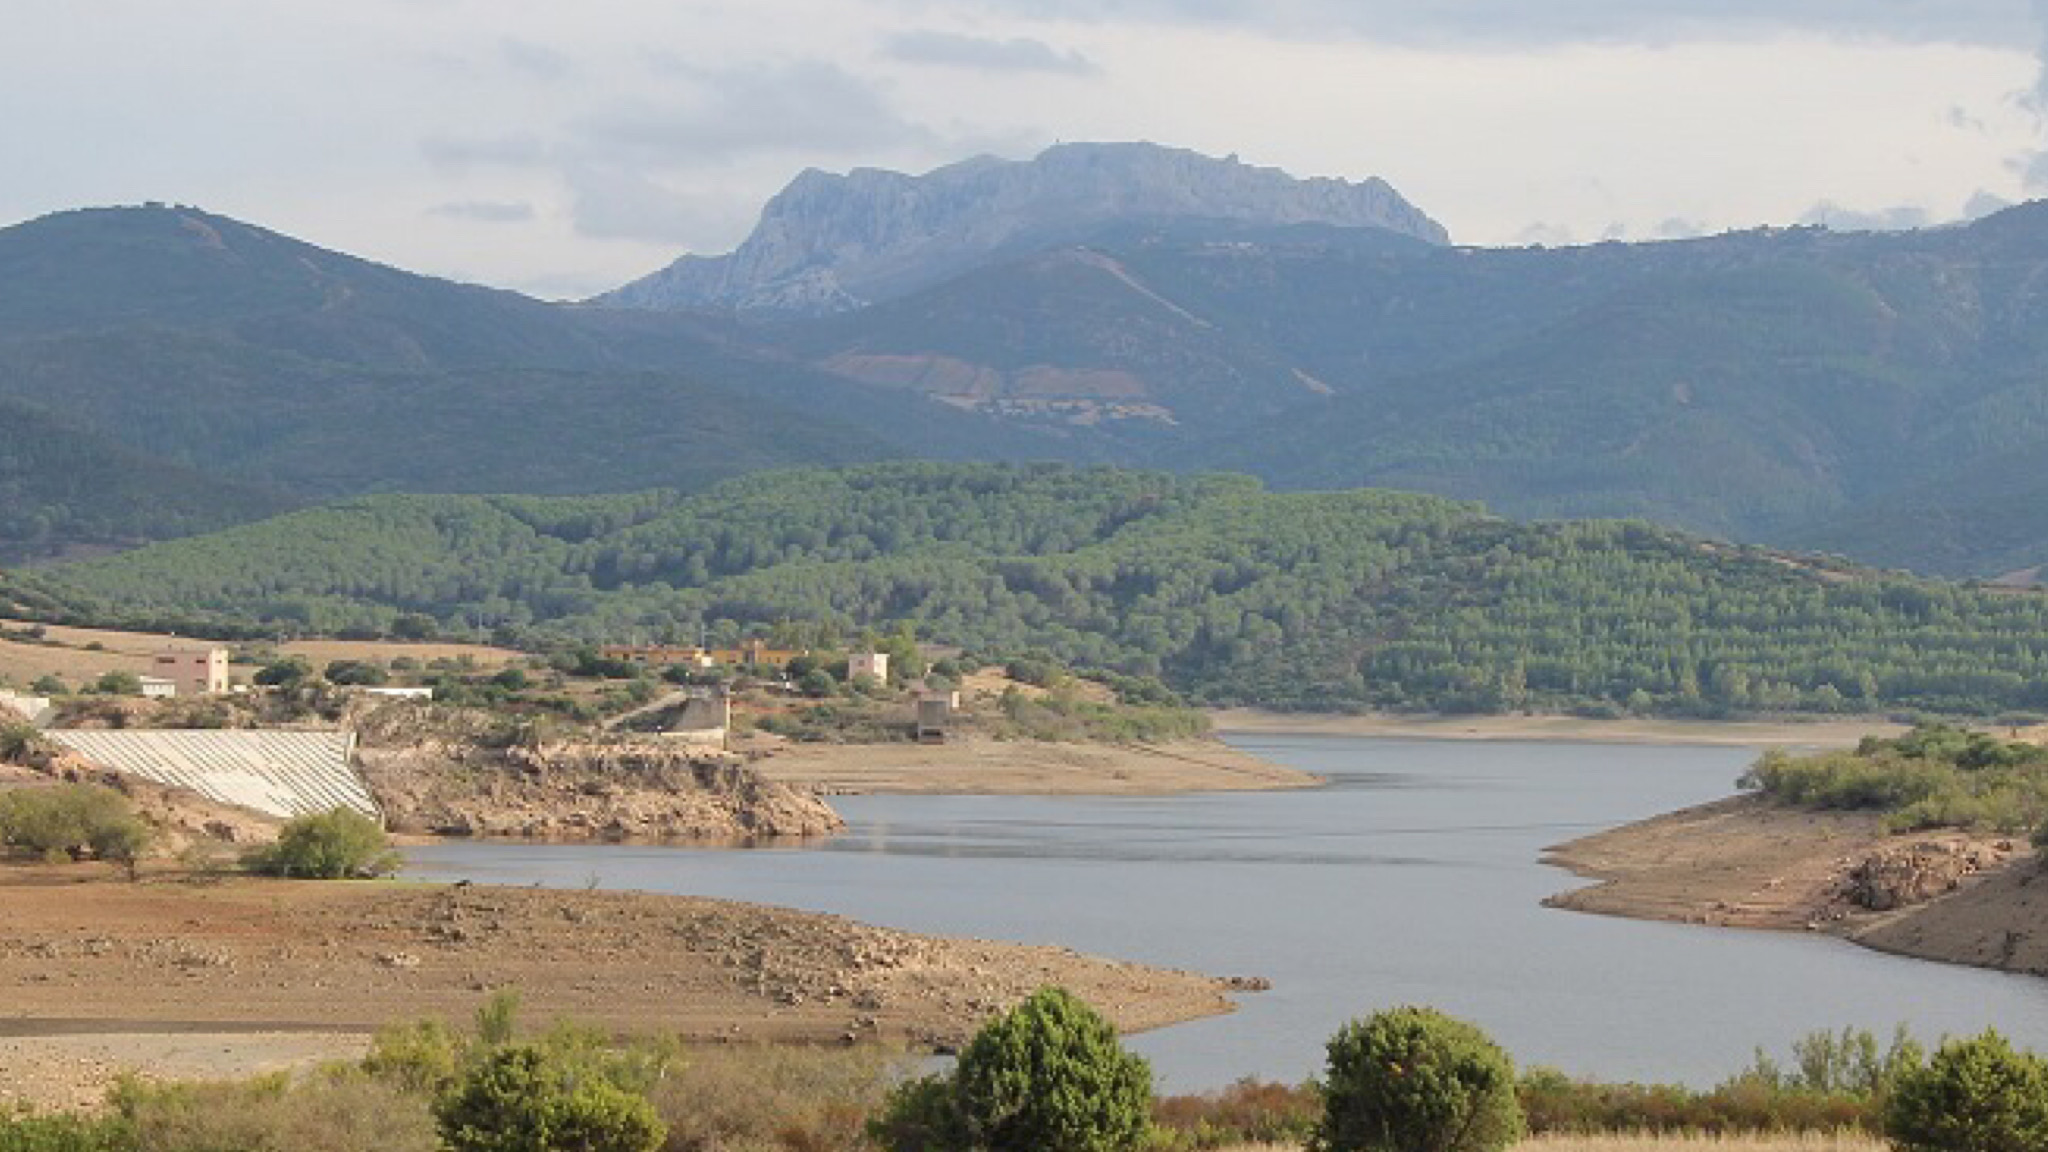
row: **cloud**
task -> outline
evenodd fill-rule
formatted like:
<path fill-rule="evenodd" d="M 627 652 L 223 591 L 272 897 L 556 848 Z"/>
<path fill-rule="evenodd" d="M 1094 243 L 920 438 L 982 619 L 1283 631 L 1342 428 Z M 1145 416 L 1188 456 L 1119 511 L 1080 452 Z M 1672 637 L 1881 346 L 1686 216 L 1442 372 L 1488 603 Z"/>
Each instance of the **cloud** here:
<path fill-rule="evenodd" d="M 898 33 L 885 41 L 884 55 L 902 62 L 959 67 L 989 71 L 1037 72 L 1081 76 L 1097 75 L 1102 70 L 1093 62 L 1076 51 L 1061 52 L 1040 40 L 1022 37 L 996 39 L 927 30 Z"/>
<path fill-rule="evenodd" d="M 1752 40 L 1790 35 L 2007 46 L 2029 42 L 2034 35 L 2026 13 L 2014 0 L 1944 0 L 1941 4 L 1853 0 L 1629 0 L 1459 0 L 1272 0 L 1256 5 L 1233 0 L 980 0 L 982 7 L 1041 19 L 1239 26 L 1304 37 L 1325 37 L 1333 33 L 1387 43 L 1445 46 L 1512 47 L 1561 44 Z"/>
<path fill-rule="evenodd" d="M 504 37 L 499 42 L 500 54 L 506 63 L 516 70 L 531 77 L 547 81 L 555 81 L 567 78 L 575 72 L 574 64 L 567 55 L 550 46 L 512 37 Z"/>
<path fill-rule="evenodd" d="M 2012 206 L 2011 200 L 1980 188 L 1967 201 L 1962 211 L 1962 218 L 1967 221 L 1972 221 L 1989 216 Z"/>
<path fill-rule="evenodd" d="M 434 136 L 421 141 L 420 148 L 428 160 L 437 166 L 449 168 L 466 168 L 476 166 L 532 167 L 547 165 L 552 159 L 552 149 L 539 137 L 531 134 L 485 138 L 469 138 Z"/>
<path fill-rule="evenodd" d="M 729 227 L 728 210 L 722 203 L 714 207 L 646 176 L 636 169 L 604 163 L 577 163 L 564 173 L 570 191 L 572 217 L 577 234 L 598 239 L 626 240 L 695 248 L 707 232 L 720 233 Z"/>
<path fill-rule="evenodd" d="M 439 217 L 489 223 L 519 223 L 533 220 L 537 214 L 530 203 L 518 202 L 468 201 L 444 203 L 430 209 L 428 214 Z"/>
<path fill-rule="evenodd" d="M 829 62 L 812 59 L 775 66 L 680 72 L 694 82 L 694 99 L 676 108 L 643 97 L 582 119 L 575 127 L 580 145 L 609 153 L 624 151 L 642 160 L 699 161 L 777 152 L 847 156 L 938 143 L 937 133 L 898 114 L 874 85 Z"/>
<path fill-rule="evenodd" d="M 1904 231 L 1928 227 L 1934 222 L 1927 209 L 1917 205 L 1905 205 L 1874 211 L 1863 211 L 1846 208 L 1827 199 L 1817 203 L 1800 216 L 1797 222 L 1802 225 L 1820 225 L 1836 231 L 1853 232 Z"/>

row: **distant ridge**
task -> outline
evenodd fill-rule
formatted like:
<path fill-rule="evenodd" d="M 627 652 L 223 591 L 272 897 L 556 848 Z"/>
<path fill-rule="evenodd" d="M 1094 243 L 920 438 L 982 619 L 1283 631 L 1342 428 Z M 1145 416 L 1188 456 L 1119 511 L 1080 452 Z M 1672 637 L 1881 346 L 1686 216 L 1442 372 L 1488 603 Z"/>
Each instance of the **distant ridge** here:
<path fill-rule="evenodd" d="M 1104 228 L 1141 221 L 1201 220 L 1264 226 L 1311 224 L 1384 230 L 1434 244 L 1448 243 L 1448 232 L 1381 179 L 1294 178 L 1284 171 L 1147 143 L 1079 143 L 1054 146 L 1025 162 L 981 156 L 918 175 L 859 168 L 843 176 L 808 169 L 767 204 L 753 234 L 729 256 L 686 256 L 664 269 L 597 299 L 599 303 L 650 309 L 704 308 L 820 315 L 844 311 L 906 294 L 999 256 L 1082 242 Z"/>

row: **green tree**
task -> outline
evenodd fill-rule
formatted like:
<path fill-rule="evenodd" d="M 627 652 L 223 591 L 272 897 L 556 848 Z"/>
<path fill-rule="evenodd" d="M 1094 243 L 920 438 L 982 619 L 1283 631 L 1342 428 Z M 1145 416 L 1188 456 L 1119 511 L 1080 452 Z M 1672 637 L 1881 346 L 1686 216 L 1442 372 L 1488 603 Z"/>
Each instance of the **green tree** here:
<path fill-rule="evenodd" d="M 1904 1152 L 2035 1152 L 2048 1147 L 2048 1062 L 2030 1052 L 2016 1051 L 2000 1033 L 1990 1029 L 1978 1037 L 1944 1043 L 1926 1066 L 1900 1076 L 1885 1112 L 1885 1134 Z"/>
<path fill-rule="evenodd" d="M 0 794 L 0 843 L 51 858 L 91 856 L 126 866 L 132 877 L 150 841 L 150 830 L 137 817 L 127 799 L 111 789 L 91 784 L 70 784 L 53 787 L 12 789 Z"/>
<path fill-rule="evenodd" d="M 44 674 L 31 683 L 30 690 L 35 693 L 42 696 L 59 696 L 67 694 L 69 690 L 65 682 L 54 674 Z"/>
<path fill-rule="evenodd" d="M 141 694 L 142 686 L 140 677 L 134 672 L 122 670 L 108 671 L 96 679 L 93 686 L 95 691 L 107 695 L 134 696 Z"/>
<path fill-rule="evenodd" d="M 313 675 L 310 663 L 302 657 L 292 656 L 269 662 L 251 677 L 256 685 L 285 687 L 297 684 Z"/>
<path fill-rule="evenodd" d="M 482 1060 L 434 1107 L 443 1138 L 454 1152 L 653 1152 L 666 1137 L 666 1128 L 645 1096 L 627 1091 L 534 1045 L 499 1047 Z"/>
<path fill-rule="evenodd" d="M 386 669 L 380 665 L 366 661 L 350 660 L 338 660 L 328 663 L 323 674 L 325 679 L 334 684 L 360 686 L 382 686 L 390 680 Z"/>
<path fill-rule="evenodd" d="M 1149 1129 L 1151 1074 L 1146 1061 L 1122 1050 L 1113 1027 L 1083 1002 L 1060 988 L 1045 988 L 983 1027 L 960 1057 L 952 1076 L 912 1081 L 893 1094 L 888 1108 L 870 1131 L 893 1152 L 1112 1152 L 1140 1147 Z"/>
<path fill-rule="evenodd" d="M 328 813 L 298 817 L 286 823 L 275 843 L 252 850 L 243 860 L 251 871 L 277 876 L 316 879 L 373 878 L 396 871 L 401 861 L 380 823 L 353 810 L 338 808 Z"/>
<path fill-rule="evenodd" d="M 1314 1146 L 1322 1152 L 1493 1152 L 1514 1142 L 1524 1132 L 1512 1060 L 1477 1027 L 1428 1008 L 1398 1007 L 1347 1024 L 1329 1041 L 1324 1115 Z"/>

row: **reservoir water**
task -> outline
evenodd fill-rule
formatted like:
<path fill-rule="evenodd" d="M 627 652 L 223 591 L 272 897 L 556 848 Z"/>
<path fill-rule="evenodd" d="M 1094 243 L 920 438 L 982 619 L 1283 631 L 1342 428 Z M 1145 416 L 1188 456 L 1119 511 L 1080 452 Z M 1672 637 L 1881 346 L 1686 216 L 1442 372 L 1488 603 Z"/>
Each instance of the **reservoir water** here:
<path fill-rule="evenodd" d="M 1599 829 L 1725 795 L 1755 752 L 1743 749 L 1257 735 L 1231 738 L 1243 750 L 1330 777 L 1329 787 L 1304 791 L 1133 798 L 862 796 L 833 798 L 851 830 L 813 847 L 736 850 L 460 842 L 411 850 L 409 874 L 427 878 L 677 892 L 795 906 L 910 930 L 1064 945 L 1095 954 L 1225 975 L 1267 976 L 1273 990 L 1238 996 L 1238 1012 L 1130 1038 L 1170 1091 L 1215 1088 L 1243 1075 L 1297 1082 L 1319 1070 L 1323 1042 L 1346 1019 L 1389 1004 L 1430 1004 L 1481 1024 L 1521 1062 L 1606 1078 L 1712 1084 L 1745 1064 L 1758 1045 L 1782 1057 L 1793 1039 L 1818 1028 L 1909 1026 L 1925 1040 L 1997 1026 L 2028 1046 L 2048 1050 L 2048 981 L 1885 956 L 1831 938 L 1632 921 L 1545 909 L 1539 900 L 1578 881 L 1537 861 L 1542 848 Z"/>

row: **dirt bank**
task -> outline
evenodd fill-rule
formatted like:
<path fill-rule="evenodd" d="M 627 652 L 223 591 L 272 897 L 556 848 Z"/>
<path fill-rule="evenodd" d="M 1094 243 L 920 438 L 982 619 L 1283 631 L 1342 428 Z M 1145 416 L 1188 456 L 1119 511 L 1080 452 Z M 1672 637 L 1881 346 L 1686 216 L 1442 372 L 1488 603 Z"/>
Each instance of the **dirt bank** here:
<path fill-rule="evenodd" d="M 78 1110 L 98 1106 L 119 1079 L 130 1074 L 161 1081 L 210 1081 L 240 1079 L 296 1069 L 325 1061 L 360 1058 L 368 1048 L 369 1035 L 361 1033 L 232 1031 L 128 1032 L 83 1031 L 62 1035 L 0 1036 L 0 1111 L 17 1102 L 41 1109 Z"/>
<path fill-rule="evenodd" d="M 1159 745 L 1083 744 L 971 739 L 940 745 L 893 744 L 853 745 L 797 744 L 777 749 L 753 764 L 764 778 L 797 788 L 839 793 L 1062 794 L 1123 795 L 1313 787 L 1322 779 L 1247 755 L 1215 741 L 1191 740 Z"/>
<path fill-rule="evenodd" d="M 1544 860 L 1601 883 L 1546 900 L 1550 906 L 1594 913 L 1746 928 L 1825 931 L 1877 948 L 1920 958 L 2048 974 L 2048 932 L 2039 931 L 2048 902 L 2048 884 L 2035 889 L 2041 869 L 2024 841 L 1955 832 L 1886 833 L 1875 814 L 1794 810 L 1748 795 L 1694 807 L 1559 845 Z"/>
<path fill-rule="evenodd" d="M 570 1018 L 623 1029 L 673 1031 L 693 1040 L 752 1039 L 830 1041 L 877 1036 L 929 1045 L 957 1045 L 990 1015 L 1047 983 L 1069 987 L 1130 1032 L 1231 1010 L 1223 980 L 1088 957 L 1060 948 L 923 936 L 787 909 L 645 893 L 235 879 L 203 886 L 163 877 L 131 885 L 94 866 L 14 866 L 0 868 L 0 1035 L 65 1034 L 91 1026 L 116 1031 L 368 1031 L 389 1020 L 428 1016 L 464 1021 L 492 988 L 518 989 L 530 1019 Z"/>
<path fill-rule="evenodd" d="M 390 827 L 399 833 L 617 841 L 722 840 L 824 836 L 844 827 L 840 817 L 812 792 L 766 779 L 734 756 L 650 737 L 629 740 L 565 741 L 510 745 L 480 729 L 488 717 L 455 715 L 404 703 L 374 707 L 357 716 L 359 766 Z"/>
<path fill-rule="evenodd" d="M 1878 719 L 1849 719 L 1753 721 L 1695 721 L 1634 718 L 1599 720 L 1573 716 L 1350 714 L 1286 713 L 1249 709 L 1225 709 L 1210 712 L 1214 728 L 1220 732 L 1319 734 L 1434 739 L 1635 743 L 1639 744 L 1801 747 L 1850 747 L 1867 735 L 1896 736 L 1906 728 Z"/>

